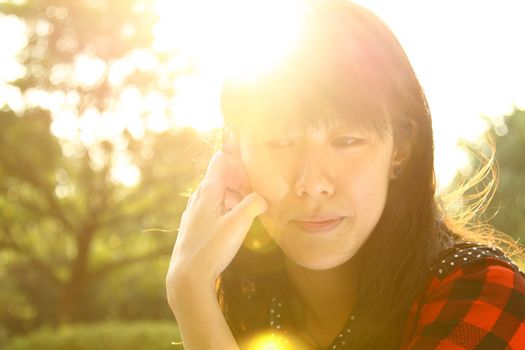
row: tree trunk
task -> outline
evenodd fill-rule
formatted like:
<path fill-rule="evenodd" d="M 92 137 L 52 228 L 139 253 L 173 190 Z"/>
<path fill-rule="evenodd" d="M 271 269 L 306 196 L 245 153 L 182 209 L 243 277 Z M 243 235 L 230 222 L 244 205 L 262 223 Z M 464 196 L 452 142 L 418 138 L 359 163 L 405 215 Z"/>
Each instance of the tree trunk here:
<path fill-rule="evenodd" d="M 71 322 L 75 309 L 79 302 L 79 300 L 86 288 L 88 284 L 89 275 L 87 269 L 88 256 L 94 231 L 93 228 L 82 230 L 77 240 L 77 254 L 72 267 L 69 280 L 63 285 L 61 298 L 59 302 L 57 320 L 59 325 L 67 324 Z"/>

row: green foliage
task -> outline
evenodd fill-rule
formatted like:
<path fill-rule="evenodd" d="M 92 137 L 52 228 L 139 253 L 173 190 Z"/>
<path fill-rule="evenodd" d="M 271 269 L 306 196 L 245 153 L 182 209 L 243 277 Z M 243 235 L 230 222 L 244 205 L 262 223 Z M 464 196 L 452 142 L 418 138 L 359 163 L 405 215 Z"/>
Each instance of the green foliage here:
<path fill-rule="evenodd" d="M 152 51 L 152 28 L 156 19 L 151 2 L 141 0 L 75 1 L 53 0 L 0 1 L 0 13 L 16 15 L 27 26 L 27 45 L 19 54 L 19 62 L 24 65 L 26 74 L 10 84 L 23 95 L 44 95 L 43 101 L 63 101 L 76 136 L 59 136 L 53 126 L 65 110 L 57 111 L 45 103 L 29 103 L 21 110 L 13 111 L 7 106 L 0 106 L 0 256 L 0 331 L 0 338 L 30 331 L 43 325 L 109 319 L 172 318 L 165 300 L 164 279 L 181 214 L 185 207 L 187 190 L 196 184 L 213 150 L 212 143 L 196 131 L 186 128 L 161 131 L 148 128 L 149 117 L 161 114 L 176 120 L 169 107 L 156 108 L 175 96 L 175 79 L 187 73 L 187 68 L 173 64 L 171 55 Z M 72 72 L 79 60 L 88 57 L 103 66 L 100 77 L 90 82 L 77 81 Z M 145 96 L 154 97 L 153 108 L 129 108 L 120 115 L 121 97 L 130 91 L 137 100 Z M 114 178 L 119 164 L 131 165 L 138 175 L 138 184 L 126 186 Z M 88 132 L 80 125 L 87 111 L 101 117 L 86 127 L 113 131 L 103 135 L 85 137 Z M 121 64 L 129 68 L 115 80 L 110 78 L 112 69 Z M 120 122 L 115 124 L 114 115 L 122 116 Z"/>
<path fill-rule="evenodd" d="M 167 257 L 157 259 L 146 264 L 135 264 L 119 270 L 115 271 L 96 283 L 91 284 L 82 297 L 82 302 L 76 308 L 74 318 L 89 321 L 120 319 L 132 320 L 147 319 L 165 319 L 172 320 L 173 316 L 166 299 L 165 290 L 165 279 L 168 262 Z"/>
<path fill-rule="evenodd" d="M 141 322 L 107 322 L 91 324 L 78 324 L 64 327 L 60 329 L 44 328 L 28 335 L 14 340 L 8 344 L 5 350 L 96 350 L 100 349 L 109 350 L 130 350 L 141 349 L 172 350 L 183 349 L 182 345 L 177 345 L 173 343 L 181 343 L 178 328 L 174 322 L 163 322 L 143 321 Z"/>
<path fill-rule="evenodd" d="M 179 220 L 186 203 L 183 193 L 194 184 L 202 171 L 199 159 L 203 165 L 213 147 L 192 129 L 171 130 L 161 134 L 148 134 L 141 140 L 129 139 L 129 147 L 133 152 L 133 161 L 142 174 L 140 183 L 132 187 L 125 187 L 108 179 L 108 166 L 101 169 L 92 168 L 89 153 L 83 153 L 80 157 L 67 155 L 50 132 L 48 119 L 44 115 L 19 117 L 5 112 L 1 116 L 0 148 L 11 150 L 0 155 L 0 274 L 3 282 L 0 286 L 0 304 L 7 306 L 0 311 L 0 323 L 7 325 L 10 333 L 26 332 L 39 325 L 59 323 L 65 317 L 66 321 L 101 320 L 109 316 L 117 318 L 171 318 L 164 294 L 164 279 Z M 64 195 L 56 194 L 61 185 L 73 189 Z M 24 146 L 18 147 L 21 139 L 35 151 L 29 152 Z M 150 229 L 165 229 L 173 231 L 163 232 Z"/>

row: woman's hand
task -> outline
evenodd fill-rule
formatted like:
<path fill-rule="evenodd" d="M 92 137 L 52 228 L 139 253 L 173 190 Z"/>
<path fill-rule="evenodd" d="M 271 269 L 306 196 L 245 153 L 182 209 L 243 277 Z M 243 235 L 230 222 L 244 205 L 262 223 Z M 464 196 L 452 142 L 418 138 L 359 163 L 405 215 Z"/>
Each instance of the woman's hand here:
<path fill-rule="evenodd" d="M 239 249 L 255 217 L 266 211 L 268 205 L 261 195 L 251 192 L 251 188 L 245 168 L 240 159 L 222 151 L 218 151 L 211 159 L 206 174 L 196 190 L 190 197 L 185 210 L 182 215 L 180 227 L 173 251 L 166 281 L 168 290 L 181 280 L 191 276 L 196 280 L 214 287 L 217 278 L 231 262 Z"/>

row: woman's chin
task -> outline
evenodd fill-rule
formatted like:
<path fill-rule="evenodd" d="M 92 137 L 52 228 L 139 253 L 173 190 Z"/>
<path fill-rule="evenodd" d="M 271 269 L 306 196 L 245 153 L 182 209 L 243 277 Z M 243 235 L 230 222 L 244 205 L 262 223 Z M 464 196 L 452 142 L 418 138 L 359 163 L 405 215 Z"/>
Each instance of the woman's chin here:
<path fill-rule="evenodd" d="M 344 255 L 329 254 L 329 253 L 318 251 L 306 251 L 298 249 L 292 249 L 291 251 L 283 249 L 288 259 L 295 264 L 309 270 L 327 270 L 338 267 L 348 261 L 354 254 L 348 256 Z"/>

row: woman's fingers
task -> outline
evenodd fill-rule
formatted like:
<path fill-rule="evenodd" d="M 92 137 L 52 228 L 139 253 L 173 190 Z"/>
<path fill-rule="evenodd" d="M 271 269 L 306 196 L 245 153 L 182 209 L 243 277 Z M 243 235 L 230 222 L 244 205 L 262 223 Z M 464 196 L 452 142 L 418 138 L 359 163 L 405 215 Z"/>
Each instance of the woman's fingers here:
<path fill-rule="evenodd" d="M 189 196 L 186 207 L 186 210 L 189 210 L 195 201 L 198 194 L 198 186 L 197 189 Z"/>
<path fill-rule="evenodd" d="M 224 187 L 238 192 L 242 195 L 250 194 L 251 188 L 248 176 L 245 168 L 241 160 L 237 157 L 226 153 L 222 151 L 218 151 L 213 155 L 205 175 L 204 178 L 212 181 L 218 181 L 223 183 Z"/>
<path fill-rule="evenodd" d="M 237 192 L 242 196 L 249 194 L 252 190 L 248 174 L 244 165 L 241 160 L 237 157 L 230 155 L 226 154 L 227 158 L 230 163 L 230 173 L 226 178 L 226 187 Z"/>
<path fill-rule="evenodd" d="M 231 191 L 227 190 L 225 194 L 224 200 L 223 203 L 223 211 L 229 211 L 231 210 L 239 204 L 243 197 L 241 195 L 236 192 Z"/>
<path fill-rule="evenodd" d="M 191 269 L 198 275 L 213 282 L 230 263 L 237 252 L 255 217 L 266 210 L 267 206 L 266 202 L 259 194 L 247 192 L 246 178 L 246 172 L 242 163 L 238 158 L 218 151 L 212 158 L 205 175 L 197 189 L 189 198 L 186 210 L 182 213 L 181 221 L 170 264 L 172 272 L 178 269 Z"/>
<path fill-rule="evenodd" d="M 267 210 L 268 205 L 265 199 L 259 193 L 252 192 L 246 196 L 229 212 L 225 215 L 227 221 L 229 221 L 228 229 L 234 232 L 247 232 L 251 226 L 255 217 L 263 213 Z"/>
<path fill-rule="evenodd" d="M 221 212 L 229 211 L 241 201 L 244 195 L 250 193 L 251 187 L 249 184 L 247 173 L 241 160 L 236 157 L 218 150 L 212 157 L 206 172 L 196 191 L 190 196 L 187 206 L 188 209 L 201 202 L 201 198 L 205 199 L 204 206 L 212 210 L 219 208 Z"/>

